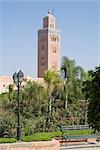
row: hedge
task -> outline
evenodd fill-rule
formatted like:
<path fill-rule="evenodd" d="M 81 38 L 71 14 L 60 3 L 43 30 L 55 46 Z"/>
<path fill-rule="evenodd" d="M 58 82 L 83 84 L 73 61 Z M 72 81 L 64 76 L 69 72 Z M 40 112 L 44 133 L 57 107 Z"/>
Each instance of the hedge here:
<path fill-rule="evenodd" d="M 17 139 L 13 138 L 0 138 L 0 143 L 13 143 L 17 141 Z"/>
<path fill-rule="evenodd" d="M 33 133 L 32 135 L 28 136 L 24 136 L 22 137 L 22 141 L 26 142 L 39 141 L 49 141 L 53 139 L 53 138 L 57 138 L 62 136 L 62 132 L 58 131 L 59 132 L 47 132 Z M 88 129 L 90 130 L 78 130 L 68 131 L 65 132 L 66 135 L 66 132 L 67 132 L 68 135 L 76 135 L 87 134 L 91 134 L 92 130 Z M 0 138 L 0 143 L 13 143 L 17 141 L 15 138 Z"/>

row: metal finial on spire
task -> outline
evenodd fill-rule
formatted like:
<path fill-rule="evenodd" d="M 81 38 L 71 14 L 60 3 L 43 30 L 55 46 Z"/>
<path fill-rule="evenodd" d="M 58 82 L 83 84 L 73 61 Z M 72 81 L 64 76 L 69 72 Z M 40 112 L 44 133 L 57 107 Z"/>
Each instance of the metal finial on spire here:
<path fill-rule="evenodd" d="M 53 15 L 53 12 L 56 10 L 52 10 L 48 9 L 48 14 L 49 14 Z"/>
<path fill-rule="evenodd" d="M 48 9 L 48 14 L 52 14 L 53 13 L 49 10 Z"/>

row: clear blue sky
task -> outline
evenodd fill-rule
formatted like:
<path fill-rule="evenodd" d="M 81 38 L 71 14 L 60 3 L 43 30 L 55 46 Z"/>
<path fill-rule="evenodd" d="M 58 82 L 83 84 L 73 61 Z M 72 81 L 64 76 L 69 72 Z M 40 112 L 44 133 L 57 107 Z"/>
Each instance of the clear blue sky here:
<path fill-rule="evenodd" d="M 13 0 L 13 2 L 9 0 L 4 1 L 6 2 L 0 2 L 0 75 L 12 75 L 16 71 L 20 69 L 24 72 L 25 75 L 29 75 L 35 77 L 37 73 L 37 30 L 42 27 L 42 18 L 46 15 L 49 8 L 55 10 L 54 15 L 56 19 L 58 29 L 61 30 L 61 57 L 66 56 L 70 58 L 75 60 L 77 64 L 84 68 L 85 70 L 90 69 L 94 69 L 95 66 L 100 64 L 100 10 L 100 6 L 99 1 L 94 0 L 94 1 L 74 1 L 65 1 L 59 0 L 59 2 L 56 0 L 46 1 L 40 0 L 42 1 L 36 1 L 32 0 L 28 2 L 28 0 L 26 2 L 23 0 Z"/>

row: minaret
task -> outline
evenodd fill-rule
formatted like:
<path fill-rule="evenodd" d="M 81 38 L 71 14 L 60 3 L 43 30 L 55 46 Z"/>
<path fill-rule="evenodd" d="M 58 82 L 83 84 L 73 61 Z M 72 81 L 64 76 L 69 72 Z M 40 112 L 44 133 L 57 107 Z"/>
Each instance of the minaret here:
<path fill-rule="evenodd" d="M 43 28 L 38 30 L 38 76 L 39 78 L 43 78 L 44 74 L 45 71 L 48 70 L 53 69 L 59 72 L 60 70 L 60 32 L 56 27 L 56 23 L 55 18 L 51 12 L 52 11 L 48 11 L 48 15 L 47 16 L 43 18 Z"/>

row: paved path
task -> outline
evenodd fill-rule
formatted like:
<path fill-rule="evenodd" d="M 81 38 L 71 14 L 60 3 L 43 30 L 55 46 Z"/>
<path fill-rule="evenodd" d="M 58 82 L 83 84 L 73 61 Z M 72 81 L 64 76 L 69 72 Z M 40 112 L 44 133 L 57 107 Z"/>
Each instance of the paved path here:
<path fill-rule="evenodd" d="M 91 148 L 82 148 L 78 150 L 99 150 L 100 150 L 100 147 L 95 148 L 93 147 Z M 64 149 L 60 149 L 63 150 L 69 150 L 66 148 L 62 148 Z M 74 149 L 69 149 L 72 150 L 77 150 L 76 148 Z"/>
<path fill-rule="evenodd" d="M 66 148 L 66 145 L 63 145 L 61 148 L 61 150 L 100 150 L 100 143 L 98 144 L 89 144 L 85 143 L 83 144 L 79 144 L 75 145 L 77 144 L 73 145 L 68 145 Z"/>

